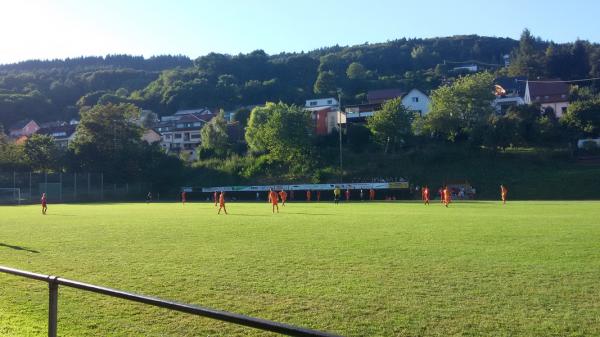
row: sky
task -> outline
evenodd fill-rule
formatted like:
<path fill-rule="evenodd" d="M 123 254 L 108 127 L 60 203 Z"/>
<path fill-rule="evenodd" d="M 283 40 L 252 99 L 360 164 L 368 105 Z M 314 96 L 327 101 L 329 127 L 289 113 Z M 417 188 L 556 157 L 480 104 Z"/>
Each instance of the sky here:
<path fill-rule="evenodd" d="M 460 1 L 428 0 L 407 1 L 403 0 L 294 0 L 97 0 L 0 0 L 0 64 L 36 59 L 47 59 L 114 54 L 152 55 L 181 54 L 194 58 L 213 52 L 236 54 L 262 49 L 269 53 L 309 51 L 321 47 L 381 42 L 404 37 L 417 37 L 422 38 L 466 34 L 518 38 L 524 28 L 529 28 L 534 35 L 557 42 L 573 41 L 578 38 L 600 43 L 600 0 L 505 0 L 493 2 L 488 0 L 464 0 Z"/>

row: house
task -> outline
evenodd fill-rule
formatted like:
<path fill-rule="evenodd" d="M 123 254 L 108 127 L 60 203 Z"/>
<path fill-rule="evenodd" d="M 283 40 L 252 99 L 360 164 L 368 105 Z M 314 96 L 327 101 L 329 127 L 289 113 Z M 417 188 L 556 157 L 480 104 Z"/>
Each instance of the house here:
<path fill-rule="evenodd" d="M 29 136 L 33 134 L 41 128 L 34 120 L 22 120 L 12 125 L 9 129 L 9 136 L 16 139 L 22 136 Z"/>
<path fill-rule="evenodd" d="M 66 125 L 45 127 L 38 130 L 37 134 L 47 135 L 52 137 L 56 145 L 60 148 L 68 148 L 69 144 L 75 139 L 77 125 L 64 124 Z"/>
<path fill-rule="evenodd" d="M 378 103 L 371 104 L 367 103 L 368 104 L 349 105 L 345 107 L 344 112 L 346 119 L 347 123 L 362 123 L 366 122 L 366 118 L 373 116 L 377 111 L 381 110 L 382 104 Z"/>
<path fill-rule="evenodd" d="M 161 136 L 159 133 L 152 129 L 146 129 L 142 135 L 141 139 L 150 145 L 161 141 Z"/>
<path fill-rule="evenodd" d="M 540 104 L 542 112 L 546 111 L 549 107 L 554 112 L 557 118 L 562 117 L 566 111 L 569 105 L 569 96 L 570 88 L 567 83 L 558 81 L 527 81 L 525 91 L 524 100 L 526 104 Z"/>
<path fill-rule="evenodd" d="M 315 134 L 320 135 L 324 135 L 331 134 L 337 127 L 337 125 L 345 123 L 345 118 L 340 109 L 338 100 L 334 98 L 324 98 L 320 99 L 315 99 L 307 100 L 305 104 L 305 109 L 311 112 L 311 117 L 314 122 L 315 128 Z"/>
<path fill-rule="evenodd" d="M 466 64 L 466 65 L 455 67 L 454 66 L 453 71 L 458 72 L 465 72 L 474 73 L 478 71 L 479 69 L 478 65 L 476 64 Z"/>
<path fill-rule="evenodd" d="M 525 101 L 524 99 L 527 80 L 527 77 L 499 77 L 494 80 L 495 90 L 495 98 L 492 104 L 498 114 L 505 114 L 510 107 L 513 106 L 524 105 Z"/>
<path fill-rule="evenodd" d="M 203 108 L 204 109 L 183 110 L 177 111 L 173 116 L 164 116 L 154 129 L 161 135 L 161 147 L 168 153 L 173 153 L 178 154 L 186 150 L 190 156 L 190 160 L 195 160 L 197 154 L 195 149 L 201 144 L 201 138 L 200 131 L 205 123 L 209 122 L 215 115 L 210 110 Z"/>
<path fill-rule="evenodd" d="M 421 91 L 417 89 L 413 89 L 402 98 L 402 103 L 408 110 L 413 111 L 421 116 L 425 116 L 430 111 L 430 107 L 431 101 L 429 97 Z"/>
<path fill-rule="evenodd" d="M 369 102 L 365 104 L 349 105 L 345 107 L 345 114 L 347 122 L 356 123 L 362 123 L 366 121 L 366 118 L 373 116 L 376 112 L 381 110 L 382 106 L 386 101 L 397 98 L 402 98 L 402 104 L 409 110 L 423 116 L 429 113 L 431 101 L 429 97 L 421 91 L 417 89 L 412 89 L 407 95 L 398 89 L 387 89 L 385 90 L 370 91 L 367 96 Z"/>

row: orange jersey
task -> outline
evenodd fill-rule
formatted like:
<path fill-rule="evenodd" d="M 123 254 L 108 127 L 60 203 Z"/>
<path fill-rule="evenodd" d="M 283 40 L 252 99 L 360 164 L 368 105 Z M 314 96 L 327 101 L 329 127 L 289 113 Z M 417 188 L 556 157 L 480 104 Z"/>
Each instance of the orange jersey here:
<path fill-rule="evenodd" d="M 451 191 L 449 189 L 445 189 L 443 192 L 444 198 L 444 200 L 449 201 L 451 200 Z"/>
<path fill-rule="evenodd" d="M 225 203 L 225 198 L 223 193 L 221 193 L 219 197 L 219 203 L 222 205 L 226 204 Z"/>
<path fill-rule="evenodd" d="M 424 188 L 422 192 L 423 196 L 424 201 L 425 200 L 429 200 L 429 190 L 430 189 L 426 188 L 425 189 Z"/>
<path fill-rule="evenodd" d="M 272 191 L 270 192 L 269 193 L 269 198 L 271 203 L 275 205 L 276 204 L 278 203 L 278 196 L 276 192 Z"/>
<path fill-rule="evenodd" d="M 280 190 L 279 195 L 282 200 L 286 200 L 287 198 L 287 193 L 285 191 L 281 191 Z"/>

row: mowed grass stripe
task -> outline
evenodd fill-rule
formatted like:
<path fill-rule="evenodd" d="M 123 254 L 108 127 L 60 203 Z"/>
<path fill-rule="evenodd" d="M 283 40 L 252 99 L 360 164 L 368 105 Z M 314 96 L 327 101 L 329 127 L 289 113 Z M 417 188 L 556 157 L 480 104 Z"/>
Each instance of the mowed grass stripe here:
<path fill-rule="evenodd" d="M 495 202 L 456 202 L 448 209 L 435 202 L 428 207 L 412 202 L 344 203 L 291 203 L 274 216 L 268 203 L 228 203 L 229 216 L 217 216 L 214 204 L 202 203 L 50 205 L 49 215 L 42 217 L 38 206 L 0 207 L 0 264 L 175 300 L 217 308 L 353 336 L 510 335 L 546 336 L 551 335 L 587 336 L 600 334 L 600 231 L 599 202 L 551 202 L 533 201 L 502 204 Z M 262 336 L 266 333 L 66 289 L 60 296 L 60 331 L 62 336 Z M 0 336 L 45 336 L 46 286 L 0 274 Z"/>

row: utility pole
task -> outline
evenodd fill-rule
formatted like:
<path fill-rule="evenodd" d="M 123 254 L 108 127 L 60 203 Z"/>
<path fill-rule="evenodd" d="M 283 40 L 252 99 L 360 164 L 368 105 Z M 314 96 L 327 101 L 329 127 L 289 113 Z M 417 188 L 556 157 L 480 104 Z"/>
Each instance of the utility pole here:
<path fill-rule="evenodd" d="M 341 96 L 342 92 L 341 89 L 338 89 L 338 122 L 339 144 L 339 183 L 342 184 L 343 182 L 343 166 L 342 145 L 342 105 Z"/>

